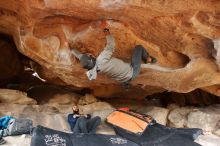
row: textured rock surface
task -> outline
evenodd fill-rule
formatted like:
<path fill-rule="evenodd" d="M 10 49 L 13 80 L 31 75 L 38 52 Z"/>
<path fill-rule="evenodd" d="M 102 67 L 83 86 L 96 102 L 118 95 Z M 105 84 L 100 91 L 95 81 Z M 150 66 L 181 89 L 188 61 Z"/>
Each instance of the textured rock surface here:
<path fill-rule="evenodd" d="M 0 89 L 0 104 L 1 102 L 4 103 L 21 104 L 26 105 L 33 104 L 37 104 L 37 102 L 33 99 L 27 96 L 28 95 L 24 92 L 22 92 L 15 90 L 4 89 Z"/>
<path fill-rule="evenodd" d="M 169 111 L 168 109 L 160 107 L 152 107 L 154 106 L 146 108 L 143 112 L 142 110 L 142 112 L 151 116 L 159 123 L 163 125 L 167 125 L 167 118 Z"/>
<path fill-rule="evenodd" d="M 78 102 L 78 105 L 80 113 L 88 114 L 92 114 L 92 116 L 99 116 L 100 114 L 101 119 L 104 120 L 110 112 L 114 110 L 114 109 L 109 103 L 100 101 L 97 99 L 96 99 L 94 95 L 90 94 L 86 94 L 86 95 L 80 98 Z M 94 112 L 96 113 L 93 113 Z"/>
<path fill-rule="evenodd" d="M 84 105 L 91 104 L 99 101 L 93 96 L 95 95 L 89 94 L 84 95 L 86 96 L 81 97 L 78 103 L 80 105 Z"/>
<path fill-rule="evenodd" d="M 144 0 L 131 1 L 119 0 L 115 1 L 109 0 L 88 0 L 84 1 L 72 0 L 8 0 L 6 1 L 0 1 L 0 32 L 5 33 L 12 36 L 19 51 L 41 65 L 37 71 L 41 77 L 47 80 L 57 82 L 76 87 L 88 87 L 94 90 L 95 94 L 103 97 L 122 96 L 126 96 L 132 98 L 141 98 L 148 95 L 166 90 L 178 92 L 188 92 L 198 88 L 205 90 L 213 94 L 220 95 L 219 88 L 220 81 L 219 68 L 219 56 L 220 26 L 219 21 L 220 15 L 220 1 L 194 0 L 164 0 L 160 1 Z M 105 44 L 105 39 L 103 33 L 98 27 L 98 21 L 101 19 L 108 19 L 108 25 L 117 42 L 117 48 L 113 55 L 126 61 L 129 61 L 135 44 L 141 44 L 146 48 L 149 53 L 158 58 L 158 64 L 153 66 L 151 65 L 143 65 L 141 74 L 132 82 L 133 86 L 127 93 L 115 82 L 103 75 L 99 75 L 98 80 L 91 82 L 85 77 L 85 71 L 80 67 L 78 62 L 71 54 L 67 42 L 84 53 L 90 53 L 96 56 L 100 53 Z M 141 89 L 139 85 L 145 85 L 144 89 Z"/>
<path fill-rule="evenodd" d="M 200 136 L 199 136 L 197 140 L 195 141 L 198 143 L 203 146 L 219 146 L 220 140 L 220 138 L 217 136 L 210 134 L 205 134 Z"/>
<path fill-rule="evenodd" d="M 176 108 L 170 111 L 168 118 L 169 122 L 169 125 L 174 127 L 178 127 L 196 128 L 200 128 L 207 132 L 213 132 L 217 134 L 218 132 L 219 131 L 215 131 L 219 129 L 220 115 L 220 105 L 213 105 L 208 107 L 202 108 L 188 107 Z"/>
<path fill-rule="evenodd" d="M 162 99 L 165 105 L 174 104 L 181 106 L 187 106 L 191 105 L 198 106 L 206 106 L 214 104 L 220 103 L 220 98 L 218 96 L 214 95 L 202 90 L 198 89 L 191 92 L 183 94 L 181 93 L 171 92 L 167 92 L 161 93 L 154 95 L 153 95 L 148 98 L 153 97 L 158 97 Z"/>
<path fill-rule="evenodd" d="M 180 128 L 182 127 L 186 127 L 187 121 L 187 115 L 194 110 L 197 110 L 193 107 L 183 107 L 181 108 L 176 108 L 170 112 L 169 116 L 168 117 L 169 122 L 169 126 Z"/>
<path fill-rule="evenodd" d="M 7 115 L 11 115 L 15 117 L 19 117 L 26 118 L 33 120 L 33 124 L 36 126 L 37 125 L 42 125 L 58 130 L 63 131 L 65 131 L 69 130 L 69 126 L 66 119 L 66 113 L 64 114 L 60 113 L 58 109 L 54 107 L 50 106 L 36 105 L 26 105 L 8 104 L 1 104 L 0 107 L 0 115 L 2 116 Z"/>
<path fill-rule="evenodd" d="M 214 133 L 216 135 L 220 137 L 220 129 L 216 130 L 212 133 Z"/>
<path fill-rule="evenodd" d="M 109 103 L 103 102 L 97 102 L 90 104 L 81 106 L 80 104 L 79 106 L 79 110 L 81 113 L 90 114 L 94 111 L 108 110 L 112 110 L 113 108 Z"/>
<path fill-rule="evenodd" d="M 37 100 L 38 104 L 43 104 L 54 105 L 58 104 L 59 105 L 76 105 L 79 99 L 82 95 L 77 94 L 71 90 L 67 89 L 63 87 L 51 85 L 39 85 L 35 86 L 33 85 L 28 89 L 27 94 L 31 97 Z"/>
<path fill-rule="evenodd" d="M 4 35 L 1 35 L 0 33 L 0 53 L 1 51 L 0 58 L 0 86 L 5 84 L 13 78 L 21 74 L 23 70 L 23 66 L 21 60 L 20 55 L 16 49 L 16 47 L 12 40 Z"/>
<path fill-rule="evenodd" d="M 220 106 L 214 106 L 210 107 L 193 111 L 188 114 L 187 118 L 188 122 L 187 123 L 187 127 L 191 128 L 194 127 L 200 128 L 204 130 L 205 131 L 211 131 L 211 132 L 217 128 L 217 124 L 219 123 L 220 119 Z"/>

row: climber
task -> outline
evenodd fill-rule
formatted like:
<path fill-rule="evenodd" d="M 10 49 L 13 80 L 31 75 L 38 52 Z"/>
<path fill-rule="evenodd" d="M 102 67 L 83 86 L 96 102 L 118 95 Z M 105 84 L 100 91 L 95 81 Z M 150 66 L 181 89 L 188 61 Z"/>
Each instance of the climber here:
<path fill-rule="evenodd" d="M 91 80 L 96 79 L 97 75 L 97 71 L 99 73 L 103 73 L 122 83 L 126 87 L 128 86 L 130 81 L 137 77 L 140 71 L 140 67 L 142 59 L 145 63 L 155 63 L 157 60 L 153 57 L 149 55 L 143 46 L 139 45 L 135 46 L 134 52 L 132 56 L 131 64 L 126 63 L 119 59 L 112 57 L 113 52 L 115 48 L 115 43 L 114 39 L 109 30 L 106 26 L 107 26 L 107 22 L 106 21 L 102 21 L 100 26 L 101 26 L 106 37 L 107 43 L 107 44 L 104 49 L 97 58 L 94 57 L 90 55 L 84 54 L 75 49 L 72 49 L 72 52 L 76 58 L 77 57 L 80 61 L 81 66 L 89 71 L 86 73 L 90 81 Z"/>

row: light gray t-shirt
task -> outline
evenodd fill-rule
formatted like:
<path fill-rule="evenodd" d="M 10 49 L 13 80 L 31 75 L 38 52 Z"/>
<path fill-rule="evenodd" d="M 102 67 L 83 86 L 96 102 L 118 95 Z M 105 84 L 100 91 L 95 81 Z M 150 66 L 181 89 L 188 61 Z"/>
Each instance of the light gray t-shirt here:
<path fill-rule="evenodd" d="M 115 48 L 115 43 L 114 39 L 112 35 L 107 35 L 109 36 L 106 36 L 107 41 L 107 45 L 97 58 L 96 61 L 96 66 L 92 69 L 87 72 L 87 75 L 90 80 L 95 79 L 97 75 L 97 70 L 101 73 L 103 73 L 120 82 L 125 82 L 131 79 L 133 74 L 133 69 L 131 65 L 122 61 L 122 60 L 112 57 L 113 52 Z"/>

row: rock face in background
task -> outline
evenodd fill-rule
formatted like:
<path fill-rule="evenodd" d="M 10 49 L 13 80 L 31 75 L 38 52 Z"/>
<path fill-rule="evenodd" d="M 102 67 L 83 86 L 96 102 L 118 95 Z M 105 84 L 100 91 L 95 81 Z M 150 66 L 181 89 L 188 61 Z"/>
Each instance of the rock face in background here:
<path fill-rule="evenodd" d="M 7 34 L 13 37 L 18 50 L 42 66 L 37 71 L 41 77 L 49 81 L 56 81 L 66 85 L 92 89 L 95 95 L 105 97 L 126 96 L 132 98 L 139 98 L 166 90 L 184 93 L 200 88 L 218 96 L 220 95 L 219 85 L 220 81 L 219 67 L 220 59 L 220 25 L 219 21 L 220 17 L 220 1 L 215 0 L 211 1 L 203 0 L 162 0 L 158 1 L 144 0 L 118 0 L 114 1 L 110 0 L 88 0 L 84 1 L 72 0 L 9 0 L 5 1 L 0 1 L 0 32 Z M 100 53 L 105 44 L 105 39 L 101 29 L 98 26 L 100 19 L 107 19 L 109 27 L 116 40 L 117 47 L 113 55 L 126 61 L 130 60 L 133 49 L 137 44 L 142 44 L 150 54 L 158 59 L 157 65 L 143 65 L 141 73 L 132 83 L 133 85 L 129 91 L 124 91 L 119 84 L 103 75 L 100 75 L 96 81 L 88 81 L 85 75 L 85 70 L 80 67 L 78 61 L 71 54 L 71 49 L 68 44 L 85 53 L 90 53 L 96 56 Z"/>
<path fill-rule="evenodd" d="M 202 90 L 198 89 L 191 92 L 187 93 L 182 94 L 184 93 L 169 92 L 165 92 L 152 95 L 147 97 L 148 100 L 153 99 L 159 100 L 162 101 L 164 107 L 165 106 L 172 104 L 175 104 L 181 106 L 187 106 L 191 105 L 196 106 L 205 106 L 220 103 L 220 98 L 217 96 Z"/>
<path fill-rule="evenodd" d="M 168 125 L 174 127 L 181 128 L 179 127 L 195 128 L 199 128 L 203 129 L 204 132 L 213 132 L 217 135 L 219 135 L 219 131 L 220 127 L 219 123 L 220 121 L 220 114 L 219 109 L 220 111 L 220 105 L 213 105 L 204 108 L 200 107 L 201 108 L 192 107 L 188 107 L 176 108 L 172 110 L 170 110 L 170 112 L 168 116 Z"/>
<path fill-rule="evenodd" d="M 29 105 L 38 104 L 36 103 L 38 102 L 33 99 L 28 97 L 26 93 L 25 92 L 21 92 L 16 90 L 2 89 L 0 89 L 0 103 L 6 103 L 23 104 Z"/>
<path fill-rule="evenodd" d="M 106 123 L 106 118 L 111 112 L 120 107 L 127 107 L 138 112 L 151 115 L 158 123 L 173 127 L 201 128 L 205 134 L 200 136 L 195 141 L 203 146 L 219 146 L 220 137 L 220 104 L 217 104 L 209 106 L 202 106 L 198 107 L 192 106 L 179 107 L 179 105 L 171 104 L 166 107 L 161 107 L 162 103 L 160 104 L 152 99 L 145 100 L 127 99 L 128 98 L 97 99 L 94 95 L 90 94 L 82 95 L 58 86 L 45 86 L 39 86 L 34 89 L 31 89 L 28 95 L 35 98 L 36 100 L 28 97 L 26 93 L 17 90 L 1 89 L 0 92 L 0 117 L 7 115 L 10 115 L 16 118 L 27 118 L 33 121 L 34 126 L 39 125 L 66 132 L 70 132 L 70 129 L 67 118 L 68 114 L 72 113 L 72 106 L 77 105 L 80 110 L 80 114 L 91 114 L 92 117 L 96 116 L 100 116 L 102 120 L 101 124 L 98 126 L 97 133 L 104 134 L 115 134 L 113 127 Z M 25 146 L 30 145 L 30 136 L 23 135 L 20 137 L 6 137 L 7 142 L 7 146 L 12 146 L 16 145 L 21 146 Z"/>
<path fill-rule="evenodd" d="M 20 58 L 21 57 L 16 49 L 16 47 L 11 39 L 4 35 L 1 35 L 0 33 L 0 86 L 4 85 L 7 81 L 9 81 L 16 76 L 20 75 L 21 74 L 23 70 L 23 66 L 21 61 Z"/>

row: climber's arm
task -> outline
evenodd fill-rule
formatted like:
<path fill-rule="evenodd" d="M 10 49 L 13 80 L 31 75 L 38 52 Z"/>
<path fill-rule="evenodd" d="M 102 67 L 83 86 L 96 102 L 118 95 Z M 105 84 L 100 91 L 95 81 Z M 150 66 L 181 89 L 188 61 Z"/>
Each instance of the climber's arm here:
<path fill-rule="evenodd" d="M 104 35 L 105 33 L 107 43 L 104 49 L 100 54 L 98 57 L 100 58 L 98 59 L 108 60 L 110 59 L 113 53 L 115 46 L 115 42 L 114 38 L 111 34 L 109 30 L 110 29 L 105 28 L 104 31 Z"/>
<path fill-rule="evenodd" d="M 77 50 L 76 49 L 72 49 L 71 52 L 76 58 L 80 59 L 81 58 L 83 54 Z"/>

